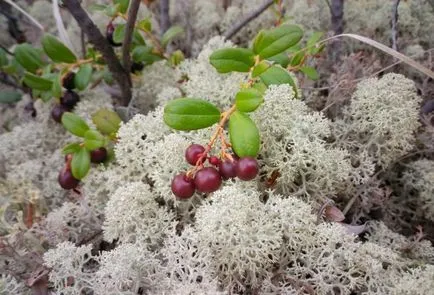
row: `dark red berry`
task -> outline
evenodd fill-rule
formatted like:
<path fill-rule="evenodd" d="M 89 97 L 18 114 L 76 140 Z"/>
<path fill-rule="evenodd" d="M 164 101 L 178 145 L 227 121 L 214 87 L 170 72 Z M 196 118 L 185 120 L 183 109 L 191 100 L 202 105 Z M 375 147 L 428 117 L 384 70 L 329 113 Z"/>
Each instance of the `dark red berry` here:
<path fill-rule="evenodd" d="M 64 93 L 64 94 L 60 99 L 61 104 L 67 108 L 68 110 L 72 110 L 79 101 L 80 100 L 79 96 L 76 92 L 69 90 Z"/>
<path fill-rule="evenodd" d="M 194 166 L 202 155 L 204 153 L 205 149 L 202 145 L 196 144 L 191 144 L 186 150 L 185 155 L 186 161 L 190 164 Z"/>
<path fill-rule="evenodd" d="M 58 176 L 58 181 L 60 185 L 62 188 L 67 190 L 71 189 L 75 189 L 78 185 L 79 184 L 79 180 L 73 177 L 71 169 L 65 168 L 61 170 Z"/>
<path fill-rule="evenodd" d="M 223 161 L 222 161 L 219 166 L 219 171 L 223 179 L 227 180 L 227 179 L 236 177 L 237 176 L 236 171 L 236 160 L 232 161 L 228 159 L 227 159 Z"/>
<path fill-rule="evenodd" d="M 107 25 L 106 30 L 106 37 L 110 44 L 115 47 L 118 47 L 122 45 L 122 43 L 118 43 L 114 42 L 113 35 L 113 34 L 115 30 L 115 27 L 111 22 Z"/>
<path fill-rule="evenodd" d="M 208 160 L 210 164 L 215 165 L 213 166 L 218 166 L 220 163 L 221 162 L 219 158 L 215 156 L 210 156 Z"/>
<path fill-rule="evenodd" d="M 96 163 L 101 163 L 105 161 L 107 157 L 107 149 L 103 147 L 96 149 L 92 151 L 91 152 L 91 162 Z"/>
<path fill-rule="evenodd" d="M 56 104 L 51 111 L 51 116 L 56 122 L 61 123 L 61 119 L 64 113 L 68 111 L 68 110 L 65 106 L 58 104 Z"/>
<path fill-rule="evenodd" d="M 144 66 L 144 64 L 142 63 L 133 62 L 131 65 L 131 73 L 141 72 L 143 70 Z"/>
<path fill-rule="evenodd" d="M 204 193 L 210 193 L 215 191 L 218 190 L 222 182 L 222 181 L 221 177 L 219 173 L 215 168 L 211 167 L 205 167 L 197 172 L 195 176 L 194 182 L 197 190 Z"/>
<path fill-rule="evenodd" d="M 63 78 L 62 82 L 62 86 L 67 89 L 70 90 L 74 89 L 75 88 L 75 84 L 74 80 L 75 78 L 75 74 L 74 72 L 70 72 Z"/>
<path fill-rule="evenodd" d="M 172 181 L 171 185 L 171 189 L 174 195 L 179 198 L 182 199 L 186 199 L 192 197 L 195 191 L 195 185 L 193 179 L 187 177 L 186 173 L 182 173 L 177 175 L 176 175 Z"/>
<path fill-rule="evenodd" d="M 251 180 L 255 178 L 259 171 L 258 163 L 257 163 L 256 159 L 255 159 L 251 157 L 245 157 L 238 160 L 235 167 L 236 171 L 236 175 L 242 180 L 246 181 Z"/>

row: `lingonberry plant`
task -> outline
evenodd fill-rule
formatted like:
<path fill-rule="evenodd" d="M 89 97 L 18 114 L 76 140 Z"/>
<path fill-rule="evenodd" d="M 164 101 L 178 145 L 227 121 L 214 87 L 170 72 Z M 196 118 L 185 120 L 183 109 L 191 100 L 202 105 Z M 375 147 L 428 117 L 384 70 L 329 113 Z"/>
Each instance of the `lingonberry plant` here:
<path fill-rule="evenodd" d="M 216 129 L 209 141 L 205 146 L 195 143 L 189 146 L 185 153 L 186 161 L 194 167 L 175 176 L 172 182 L 172 192 L 180 199 L 185 199 L 193 196 L 195 190 L 204 193 L 210 193 L 219 189 L 223 180 L 237 177 L 242 180 L 247 181 L 254 179 L 259 174 L 259 167 L 256 158 L 260 149 L 260 134 L 255 122 L 251 119 L 248 113 L 255 111 L 262 104 L 264 93 L 268 86 L 275 84 L 290 84 L 297 95 L 297 88 L 290 72 L 300 71 L 312 79 L 317 79 L 318 75 L 314 68 L 305 65 L 309 57 L 315 57 L 324 47 L 316 44 L 322 35 L 318 33 L 313 34 L 307 42 L 305 48 L 301 49 L 299 45 L 304 33 L 297 25 L 284 24 L 278 27 L 268 30 L 263 30 L 255 37 L 252 48 L 228 48 L 217 50 L 210 55 L 210 62 L 219 73 L 240 72 L 248 73 L 248 80 L 235 96 L 235 102 L 230 108 L 222 112 L 214 105 L 204 100 L 195 98 L 181 98 L 173 100 L 166 105 L 164 112 L 164 120 L 167 125 L 178 130 L 194 130 L 208 127 L 217 123 Z M 221 150 L 218 155 L 209 155 L 213 147 L 219 139 Z M 226 137 L 225 131 L 228 126 L 229 142 Z M 205 166 L 207 158 L 210 166 Z"/>

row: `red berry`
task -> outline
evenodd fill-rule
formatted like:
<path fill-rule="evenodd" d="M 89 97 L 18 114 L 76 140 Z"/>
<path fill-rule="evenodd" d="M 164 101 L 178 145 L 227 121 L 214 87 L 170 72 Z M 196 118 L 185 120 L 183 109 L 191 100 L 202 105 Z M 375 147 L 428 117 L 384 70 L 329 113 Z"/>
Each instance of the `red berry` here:
<path fill-rule="evenodd" d="M 218 166 L 220 163 L 221 162 L 219 158 L 215 156 L 210 156 L 208 160 L 210 164 L 215 165 L 213 166 Z"/>
<path fill-rule="evenodd" d="M 221 177 L 219 173 L 215 168 L 211 167 L 205 167 L 197 172 L 194 179 L 195 185 L 198 191 L 205 193 L 210 193 L 216 191 L 220 186 L 222 182 L 222 181 Z"/>
<path fill-rule="evenodd" d="M 94 163 L 101 163 L 105 161 L 107 157 L 107 152 L 106 148 L 102 147 L 91 151 L 91 162 Z"/>
<path fill-rule="evenodd" d="M 235 167 L 236 171 L 236 175 L 242 180 L 246 181 L 251 180 L 255 178 L 259 171 L 258 163 L 257 163 L 256 159 L 255 159 L 251 157 L 245 157 L 238 160 Z"/>
<path fill-rule="evenodd" d="M 115 27 L 111 22 L 107 25 L 106 30 L 106 37 L 109 42 L 112 46 L 117 47 L 122 45 L 122 43 L 116 43 L 113 38 L 113 34 L 115 30 Z"/>
<path fill-rule="evenodd" d="M 65 106 L 58 104 L 56 104 L 51 111 L 51 116 L 56 122 L 61 123 L 61 119 L 64 113 L 68 111 L 68 110 Z"/>
<path fill-rule="evenodd" d="M 60 99 L 61 104 L 65 107 L 70 110 L 72 110 L 79 101 L 80 100 L 79 95 L 75 92 L 71 90 L 69 90 L 64 93 L 64 94 Z"/>
<path fill-rule="evenodd" d="M 62 83 L 63 87 L 69 90 L 71 90 L 75 88 L 75 80 L 74 82 L 75 77 L 75 73 L 73 72 L 69 72 L 63 79 Z"/>
<path fill-rule="evenodd" d="M 182 199 L 186 199 L 192 197 L 195 191 L 195 183 L 194 185 L 193 179 L 187 177 L 186 173 L 183 173 L 176 175 L 172 181 L 171 185 L 171 189 L 174 195 L 179 198 Z"/>
<path fill-rule="evenodd" d="M 186 161 L 190 164 L 194 166 L 202 155 L 204 153 L 205 149 L 202 145 L 196 144 L 191 144 L 186 150 L 185 155 Z"/>
<path fill-rule="evenodd" d="M 60 185 L 62 188 L 67 190 L 76 188 L 78 186 L 79 182 L 79 180 L 74 177 L 71 170 L 67 168 L 65 168 L 61 170 L 58 176 L 58 181 Z"/>
<path fill-rule="evenodd" d="M 220 163 L 219 167 L 219 171 L 223 179 L 227 180 L 227 179 L 236 177 L 237 176 L 236 171 L 236 162 L 238 161 L 232 161 L 228 159 L 227 159 Z"/>

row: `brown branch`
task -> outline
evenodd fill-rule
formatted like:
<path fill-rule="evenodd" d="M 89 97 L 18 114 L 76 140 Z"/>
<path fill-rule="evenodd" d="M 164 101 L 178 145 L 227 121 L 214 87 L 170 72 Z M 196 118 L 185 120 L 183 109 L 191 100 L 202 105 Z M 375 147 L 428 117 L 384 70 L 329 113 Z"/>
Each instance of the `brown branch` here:
<path fill-rule="evenodd" d="M 82 58 L 85 58 L 86 56 L 86 51 L 85 38 L 85 34 L 83 30 L 80 30 L 80 36 L 81 46 L 82 54 Z"/>
<path fill-rule="evenodd" d="M 254 11 L 253 11 L 249 14 L 240 22 L 236 24 L 231 28 L 224 34 L 225 39 L 230 39 L 237 33 L 245 26 L 250 22 L 261 14 L 269 7 L 274 3 L 274 0 L 268 0 L 264 3 Z"/>
<path fill-rule="evenodd" d="M 343 33 L 344 27 L 344 22 L 343 18 L 344 14 L 344 0 L 333 0 L 329 6 L 331 15 L 331 28 L 334 34 L 335 35 L 339 35 Z M 334 61 L 338 60 L 341 52 L 342 42 L 339 38 L 338 40 L 334 40 L 330 47 L 329 53 L 331 56 L 331 60 Z"/>
<path fill-rule="evenodd" d="M 119 102 L 121 105 L 126 106 L 131 98 L 131 87 L 129 71 L 126 71 L 122 66 L 113 49 L 86 12 L 81 6 L 78 0 L 64 0 L 63 2 L 65 6 L 77 22 L 80 27 L 86 34 L 90 43 L 99 51 L 100 51 L 108 67 L 114 78 L 118 83 L 121 90 L 122 96 Z"/>
<path fill-rule="evenodd" d="M 159 20 L 160 27 L 160 31 L 161 35 L 163 35 L 171 25 L 170 21 L 169 12 L 169 6 L 170 8 L 169 0 L 160 0 L 160 22 Z"/>
<path fill-rule="evenodd" d="M 397 46 L 397 39 L 398 31 L 397 33 L 398 17 L 398 7 L 400 3 L 400 0 L 395 0 L 394 2 L 392 16 L 392 30 L 391 34 L 392 40 L 392 48 L 397 51 L 398 51 Z"/>
<path fill-rule="evenodd" d="M 129 72 L 131 67 L 130 49 L 136 20 L 141 1 L 139 0 L 132 0 L 128 12 L 128 17 L 127 22 L 125 28 L 125 36 L 123 41 L 122 50 L 122 60 L 125 70 Z M 131 84 L 131 76 L 128 73 L 129 80 Z"/>

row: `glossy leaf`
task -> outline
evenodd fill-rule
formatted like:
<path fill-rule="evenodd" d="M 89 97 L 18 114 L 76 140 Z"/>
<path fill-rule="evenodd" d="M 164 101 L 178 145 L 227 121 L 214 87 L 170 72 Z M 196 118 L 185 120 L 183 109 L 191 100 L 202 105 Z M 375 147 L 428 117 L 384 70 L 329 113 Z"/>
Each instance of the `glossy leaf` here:
<path fill-rule="evenodd" d="M 44 34 L 43 39 L 42 37 L 41 43 L 45 52 L 50 59 L 55 62 L 72 63 L 76 62 L 77 58 L 72 51 L 59 40 L 51 34 Z"/>
<path fill-rule="evenodd" d="M 124 39 L 125 35 L 125 24 L 117 24 L 113 33 L 113 41 L 116 43 L 122 43 Z"/>
<path fill-rule="evenodd" d="M 172 26 L 164 33 L 161 39 L 161 44 L 164 48 L 174 39 L 183 35 L 184 33 L 184 29 L 180 26 Z"/>
<path fill-rule="evenodd" d="M 123 13 L 121 14 L 125 14 L 127 12 L 129 4 L 129 0 L 114 0 L 114 4 L 118 4 L 118 12 Z"/>
<path fill-rule="evenodd" d="M 87 174 L 90 168 L 91 159 L 90 158 L 90 152 L 86 149 L 85 148 L 81 148 L 78 152 L 74 153 L 71 163 L 71 171 L 74 177 L 79 180 L 83 179 Z"/>
<path fill-rule="evenodd" d="M 257 77 L 265 71 L 271 66 L 271 64 L 265 61 L 261 61 L 260 63 L 255 66 L 252 72 L 252 77 L 255 78 Z"/>
<path fill-rule="evenodd" d="M 309 38 L 306 43 L 306 47 L 311 47 L 315 45 L 321 38 L 323 35 L 323 33 L 321 32 L 314 32 Z"/>
<path fill-rule="evenodd" d="M 272 85 L 288 84 L 292 86 L 297 97 L 298 95 L 296 85 L 293 79 L 287 70 L 286 70 L 279 66 L 272 66 L 266 71 L 262 74 L 260 76 L 261 81 L 267 86 Z"/>
<path fill-rule="evenodd" d="M 85 134 L 88 129 L 89 131 L 89 127 L 86 122 L 77 115 L 73 113 L 69 112 L 65 112 L 62 116 L 62 117 L 61 121 L 63 126 L 71 133 L 79 137 L 84 137 Z"/>
<path fill-rule="evenodd" d="M 61 80 L 60 74 L 58 74 L 53 78 L 52 83 L 52 87 L 51 91 L 53 96 L 57 98 L 60 98 L 62 95 L 62 89 Z"/>
<path fill-rule="evenodd" d="M 133 45 L 141 45 L 145 46 L 146 44 L 146 43 L 143 37 L 139 31 L 135 29 L 133 32 L 132 41 Z"/>
<path fill-rule="evenodd" d="M 178 50 L 174 51 L 176 52 L 173 52 L 169 59 L 170 63 L 172 66 L 176 66 L 180 64 L 183 60 L 184 62 L 185 57 L 182 51 Z"/>
<path fill-rule="evenodd" d="M 267 60 L 271 61 L 280 65 L 285 68 L 287 67 L 290 62 L 289 56 L 288 55 L 288 51 L 286 51 L 281 53 L 280 53 L 274 56 L 267 58 Z"/>
<path fill-rule="evenodd" d="M 251 112 L 257 109 L 263 101 L 263 97 L 262 92 L 254 88 L 245 88 L 247 89 L 242 89 L 237 93 L 235 98 L 236 104 L 237 109 L 241 111 L 242 112 Z"/>
<path fill-rule="evenodd" d="M 78 152 L 81 148 L 80 143 L 74 142 L 76 143 L 71 143 L 65 146 L 62 150 L 62 154 L 72 154 Z"/>
<path fill-rule="evenodd" d="M 315 68 L 306 66 L 307 67 L 301 67 L 300 70 L 302 72 L 308 77 L 312 80 L 317 80 L 319 77 L 319 75 Z"/>
<path fill-rule="evenodd" d="M 24 68 L 30 72 L 35 73 L 37 69 L 38 69 L 44 66 L 44 62 L 42 61 L 40 52 L 27 43 L 16 45 L 14 53 L 16 61 Z"/>
<path fill-rule="evenodd" d="M 298 26 L 286 24 L 273 29 L 261 31 L 257 36 L 254 41 L 253 48 L 254 52 L 264 59 L 270 57 L 274 56 L 280 53 L 297 44 L 301 39 L 303 35 L 303 31 Z"/>
<path fill-rule="evenodd" d="M 216 68 L 219 73 L 226 73 L 234 71 L 239 72 L 249 72 L 250 68 L 255 64 L 254 53 L 250 49 L 238 48 L 224 48 L 213 52 L 209 58 L 212 65 Z"/>
<path fill-rule="evenodd" d="M 152 29 L 152 24 L 150 19 L 149 18 L 145 18 L 147 19 L 144 19 L 138 22 L 137 26 L 142 30 L 147 31 L 145 32 L 150 32 Z"/>
<path fill-rule="evenodd" d="M 292 56 L 290 64 L 291 64 L 291 66 L 295 67 L 301 64 L 305 56 L 305 52 L 303 51 L 299 51 L 301 52 L 297 52 L 294 56 Z"/>
<path fill-rule="evenodd" d="M 53 82 L 47 79 L 38 76 L 28 72 L 26 72 L 23 79 L 24 83 L 29 87 L 33 89 L 47 91 L 47 90 L 51 90 Z"/>
<path fill-rule="evenodd" d="M 84 135 L 84 146 L 90 151 L 97 149 L 104 146 L 106 142 L 105 138 L 101 133 L 96 130 L 89 129 Z"/>
<path fill-rule="evenodd" d="M 77 89 L 82 90 L 86 89 L 90 81 L 92 74 L 92 65 L 90 64 L 82 64 L 79 69 L 74 78 L 74 83 Z"/>
<path fill-rule="evenodd" d="M 92 115 L 92 120 L 96 127 L 101 133 L 105 135 L 109 135 L 116 134 L 119 128 L 121 123 L 121 119 L 117 113 L 111 110 L 104 108 L 99 110 Z"/>
<path fill-rule="evenodd" d="M 142 62 L 146 64 L 151 64 L 157 61 L 162 60 L 162 57 L 154 53 L 152 47 L 146 46 L 138 46 L 133 49 L 132 56 L 133 61 L 138 62 Z"/>
<path fill-rule="evenodd" d="M 170 127 L 177 130 L 194 130 L 208 127 L 218 122 L 220 118 L 220 112 L 216 106 L 204 100 L 189 98 L 181 98 L 170 101 L 164 109 L 164 122 Z"/>
<path fill-rule="evenodd" d="M 4 90 L 2 91 L 0 91 L 0 103 L 14 103 L 20 101 L 22 98 L 22 94 L 18 92 L 14 91 Z"/>
<path fill-rule="evenodd" d="M 247 114 L 237 111 L 236 111 L 230 116 L 229 123 L 229 129 L 230 141 L 233 149 L 236 154 L 240 157 L 244 157 L 248 156 L 252 157 L 256 157 L 259 151 L 260 147 L 260 137 L 258 129 L 255 124 Z"/>

